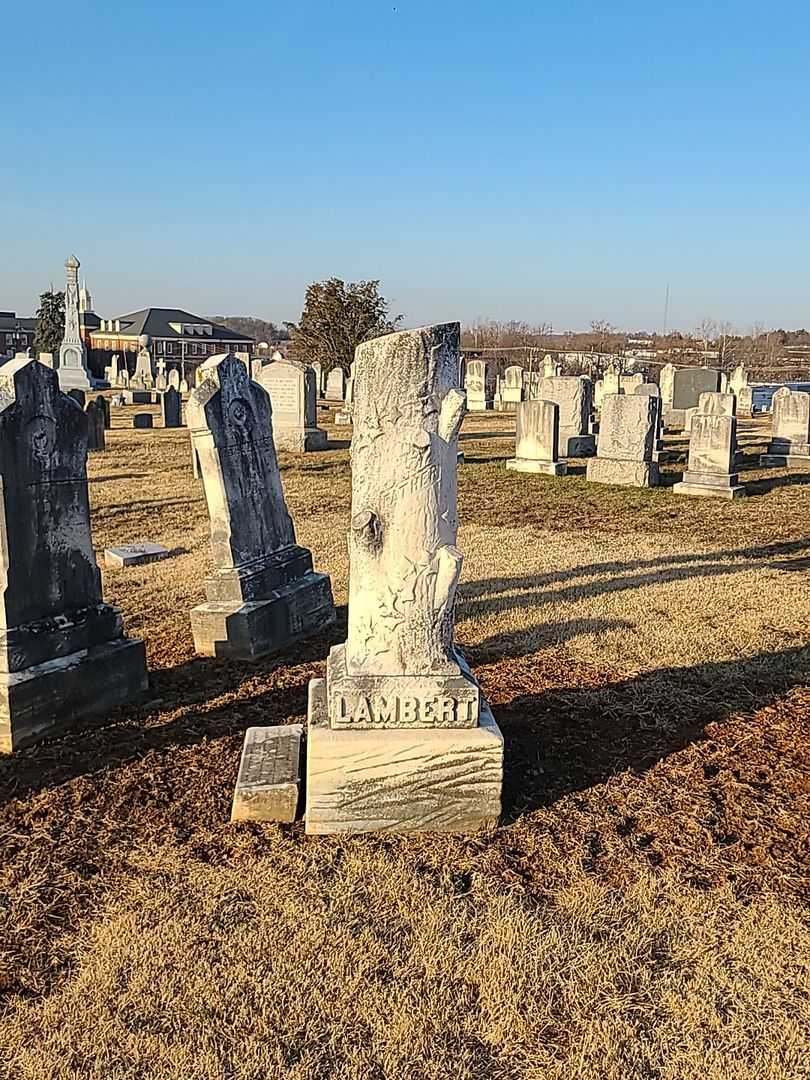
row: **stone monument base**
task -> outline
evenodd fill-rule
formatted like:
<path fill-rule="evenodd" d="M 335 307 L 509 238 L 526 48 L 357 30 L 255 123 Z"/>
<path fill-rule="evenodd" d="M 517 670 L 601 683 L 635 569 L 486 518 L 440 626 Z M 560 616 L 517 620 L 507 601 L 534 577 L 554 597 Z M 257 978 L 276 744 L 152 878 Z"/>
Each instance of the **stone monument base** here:
<path fill-rule="evenodd" d="M 344 410 L 340 410 L 335 413 L 334 422 L 336 426 L 352 426 L 352 414 Z"/>
<path fill-rule="evenodd" d="M 247 728 L 232 807 L 231 821 L 266 821 L 293 822 L 296 816 L 300 786 L 299 765 L 300 743 L 304 727 L 300 724 Z"/>
<path fill-rule="evenodd" d="M 266 598 L 247 600 L 210 600 L 191 609 L 191 622 L 195 648 L 198 655 L 251 661 L 286 649 L 291 642 L 319 632 L 334 621 L 335 615 L 329 576 L 311 571 L 299 578 L 272 590 Z"/>
<path fill-rule="evenodd" d="M 642 487 L 650 487 L 657 486 L 659 482 L 659 468 L 656 461 L 644 462 L 594 457 L 588 461 L 586 472 L 586 479 L 591 482 L 614 485 Z"/>
<path fill-rule="evenodd" d="M 683 480 L 673 486 L 673 493 L 702 497 L 712 497 L 730 500 L 746 495 L 745 486 L 738 484 L 738 474 L 720 475 L 694 472 L 687 470 L 683 475 Z"/>
<path fill-rule="evenodd" d="M 465 833 L 495 829 L 500 815 L 503 765 L 503 737 L 486 702 L 481 698 L 479 727 L 388 728 L 372 730 L 330 729 L 326 679 L 315 679 L 310 682 L 306 812 L 306 833 L 313 834 L 444 832 Z"/>
<path fill-rule="evenodd" d="M 83 368 L 67 367 L 58 367 L 57 372 L 60 390 L 66 393 L 77 388 L 83 391 L 89 391 L 93 389 L 94 385 Z"/>
<path fill-rule="evenodd" d="M 506 460 L 506 469 L 520 472 L 561 476 L 567 474 L 567 463 L 559 461 L 555 462 L 532 459 L 518 458 Z"/>
<path fill-rule="evenodd" d="M 9 753 L 47 737 L 77 726 L 86 719 L 130 702 L 148 688 L 144 642 L 140 640 L 121 638 L 40 663 L 17 672 L 0 674 L 0 752 Z"/>
<path fill-rule="evenodd" d="M 277 449 L 292 452 L 313 452 L 327 449 L 327 435 L 325 431 L 317 427 L 310 427 L 302 429 L 294 430 L 274 429 L 274 442 Z"/>
<path fill-rule="evenodd" d="M 573 458 L 581 458 L 593 456 L 596 452 L 596 442 L 593 434 L 567 437 L 561 434 L 559 441 L 559 452 L 562 457 Z"/>
<path fill-rule="evenodd" d="M 759 463 L 761 468 L 772 467 L 779 467 L 794 470 L 810 471 L 810 456 L 795 454 L 775 454 L 770 452 L 760 456 Z"/>
<path fill-rule="evenodd" d="M 662 423 L 665 430 L 674 431 L 684 431 L 686 424 L 688 410 L 670 408 L 664 410 L 662 417 Z"/>

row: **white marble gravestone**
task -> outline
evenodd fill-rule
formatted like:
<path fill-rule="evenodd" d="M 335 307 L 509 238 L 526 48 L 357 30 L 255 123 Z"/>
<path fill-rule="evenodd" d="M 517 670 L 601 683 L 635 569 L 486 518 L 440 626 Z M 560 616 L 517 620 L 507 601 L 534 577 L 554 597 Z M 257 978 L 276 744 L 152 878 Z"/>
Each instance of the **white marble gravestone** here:
<path fill-rule="evenodd" d="M 567 473 L 567 465 L 559 460 L 559 407 L 554 401 L 532 400 L 518 404 L 516 414 L 516 443 L 515 458 L 507 460 L 506 468 L 510 470 L 559 476 Z"/>
<path fill-rule="evenodd" d="M 554 401 L 559 407 L 559 436 L 560 454 L 564 457 L 587 457 L 593 455 L 596 449 L 595 440 L 591 430 L 592 396 L 592 384 L 588 378 L 574 376 L 558 376 L 540 379 L 536 396 L 541 400 Z"/>
<path fill-rule="evenodd" d="M 92 384 L 87 367 L 87 359 L 86 348 L 80 336 L 79 317 L 79 293 L 78 278 L 79 260 L 74 256 L 70 256 L 65 263 L 67 274 L 65 297 L 65 324 L 63 338 L 59 352 L 57 370 L 60 390 L 80 389 L 86 391 L 92 389 Z"/>
<path fill-rule="evenodd" d="M 141 335 L 139 339 L 139 349 L 137 356 L 135 370 L 130 381 L 130 386 L 151 390 L 154 384 L 154 378 L 151 351 L 149 347 L 150 339 L 148 335 Z"/>
<path fill-rule="evenodd" d="M 653 396 L 634 394 L 607 394 L 603 400 L 597 454 L 587 465 L 587 479 L 592 482 L 639 487 L 657 486 L 659 479 L 658 464 L 653 458 L 655 448 L 658 407 Z"/>
<path fill-rule="evenodd" d="M 467 396 L 467 408 L 471 412 L 492 410 L 495 384 L 491 366 L 486 360 L 476 359 L 469 359 L 466 364 L 465 375 L 465 388 Z"/>
<path fill-rule="evenodd" d="M 459 325 L 454 323 L 394 333 L 359 345 L 356 354 L 355 414 L 352 447 L 352 509 L 348 543 L 350 576 L 347 642 L 331 650 L 325 678 L 310 682 L 306 814 L 308 833 L 466 831 L 493 828 L 500 814 L 503 739 L 478 686 L 453 644 L 454 604 L 462 557 L 457 547 L 456 499 L 458 434 L 465 408 L 464 394 L 458 389 Z"/>
<path fill-rule="evenodd" d="M 34 360 L 12 361 L 0 370 L 0 549 L 3 563 L 0 578 L 0 751 L 9 752 L 98 714 L 106 717 L 112 708 L 132 700 L 148 685 L 143 641 L 125 639 L 119 610 L 104 603 L 91 533 L 87 480 L 88 418 L 76 402 L 60 391 L 56 372 Z"/>
<path fill-rule="evenodd" d="M 310 366 L 293 360 L 278 360 L 263 367 L 260 382 L 270 395 L 275 448 L 297 452 L 324 450 L 327 444 L 327 434 L 317 426 L 317 400 L 316 375 Z"/>
<path fill-rule="evenodd" d="M 681 482 L 674 485 L 673 492 L 677 494 L 734 499 L 745 495 L 745 488 L 738 483 L 738 475 L 733 471 L 736 447 L 736 417 L 726 411 L 726 403 L 720 399 L 726 396 L 719 393 L 701 394 L 701 403 L 691 417 L 688 462 Z"/>
<path fill-rule="evenodd" d="M 760 461 L 762 466 L 810 467 L 810 394 L 802 391 L 793 391 L 786 387 L 782 387 L 774 394 L 772 404 L 772 437 L 766 454 L 761 456 Z"/>
<path fill-rule="evenodd" d="M 661 395 L 662 406 L 665 411 L 672 407 L 674 388 L 674 378 L 677 368 L 671 363 L 667 363 L 661 369 L 659 376 L 659 387 Z"/>
<path fill-rule="evenodd" d="M 249 378 L 245 363 L 229 354 L 208 370 L 208 378 L 191 393 L 187 408 L 187 422 L 202 475 L 210 519 L 214 573 L 206 582 L 207 601 L 191 610 L 191 621 L 196 651 L 202 655 L 252 660 L 287 648 L 294 640 L 320 632 L 335 619 L 329 577 L 313 571 L 311 553 L 296 543 L 294 528 L 284 498 L 273 439 L 270 396 L 262 386 Z"/>
<path fill-rule="evenodd" d="M 498 405 L 499 409 L 513 411 L 523 399 L 524 393 L 524 369 L 517 365 L 511 365 L 505 369 L 503 376 L 500 382 L 500 389 Z"/>
<path fill-rule="evenodd" d="M 326 376 L 324 398 L 329 401 L 337 401 L 342 402 L 345 397 L 345 373 L 342 367 L 336 366 L 331 369 Z"/>

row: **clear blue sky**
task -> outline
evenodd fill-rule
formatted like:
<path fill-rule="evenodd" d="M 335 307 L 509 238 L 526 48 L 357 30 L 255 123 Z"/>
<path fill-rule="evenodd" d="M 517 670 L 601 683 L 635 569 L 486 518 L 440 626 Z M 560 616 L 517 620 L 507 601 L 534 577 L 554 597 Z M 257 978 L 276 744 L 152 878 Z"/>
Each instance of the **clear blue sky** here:
<path fill-rule="evenodd" d="M 407 324 L 482 317 L 551 321 L 556 329 L 583 328 L 598 317 L 629 328 L 661 328 L 665 283 L 671 285 L 670 325 L 690 330 L 706 315 L 746 330 L 753 324 L 810 326 L 810 76 L 807 63 L 810 5 L 804 2 L 528 2 L 261 2 L 21 3 L 11 0 L 2 15 L 3 62 L 0 101 L 0 307 L 31 314 L 40 290 L 62 281 L 64 257 L 78 254 L 102 317 L 150 305 L 185 307 L 192 311 L 297 319 L 307 283 L 324 277 L 375 278 Z"/>

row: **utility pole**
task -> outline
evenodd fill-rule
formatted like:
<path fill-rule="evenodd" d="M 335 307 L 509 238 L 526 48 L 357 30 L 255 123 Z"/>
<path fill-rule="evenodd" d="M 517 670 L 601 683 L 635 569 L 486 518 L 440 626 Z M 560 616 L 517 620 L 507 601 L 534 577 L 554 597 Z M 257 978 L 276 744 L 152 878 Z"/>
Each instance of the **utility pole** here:
<path fill-rule="evenodd" d="M 667 282 L 665 293 L 664 320 L 663 318 L 663 337 L 666 338 L 668 326 L 668 315 L 670 292 L 670 286 Z"/>

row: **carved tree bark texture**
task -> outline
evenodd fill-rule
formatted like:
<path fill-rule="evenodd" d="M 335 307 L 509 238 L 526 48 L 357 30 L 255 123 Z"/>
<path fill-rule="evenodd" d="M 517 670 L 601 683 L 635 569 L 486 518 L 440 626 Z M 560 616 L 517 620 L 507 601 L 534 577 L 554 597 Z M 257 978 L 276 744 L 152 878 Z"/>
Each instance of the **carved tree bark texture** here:
<path fill-rule="evenodd" d="M 457 322 L 401 332 L 361 344 L 357 349 L 354 394 L 354 432 L 351 451 L 352 477 L 352 518 L 348 541 L 350 560 L 349 628 L 346 653 L 348 674 L 459 674 L 453 646 L 453 607 L 462 558 L 457 548 L 457 436 L 465 410 L 465 396 L 458 388 L 460 328 Z"/>

